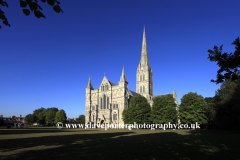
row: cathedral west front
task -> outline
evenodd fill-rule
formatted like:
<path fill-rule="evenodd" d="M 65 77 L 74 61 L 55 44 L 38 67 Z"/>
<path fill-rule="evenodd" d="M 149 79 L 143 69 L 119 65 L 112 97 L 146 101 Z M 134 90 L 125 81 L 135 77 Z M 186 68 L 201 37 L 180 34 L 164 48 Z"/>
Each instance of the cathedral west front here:
<path fill-rule="evenodd" d="M 102 124 L 124 124 L 122 117 L 122 113 L 125 108 L 128 108 L 128 104 L 131 97 L 138 96 L 143 96 L 147 99 L 152 107 L 154 97 L 167 95 L 168 94 L 157 95 L 153 95 L 153 75 L 151 67 L 149 61 L 146 40 L 145 29 L 144 27 L 142 44 L 141 57 L 137 70 L 136 79 L 136 92 L 128 89 L 128 82 L 125 74 L 124 67 L 123 67 L 120 79 L 118 84 L 112 82 L 108 80 L 105 74 L 101 83 L 100 87 L 96 89 L 93 88 L 91 81 L 91 77 L 89 77 L 88 86 L 87 84 L 86 93 L 85 118 L 85 123 L 92 123 L 101 125 Z M 175 103 L 178 105 L 176 92 L 174 91 L 172 95 L 175 100 Z"/>

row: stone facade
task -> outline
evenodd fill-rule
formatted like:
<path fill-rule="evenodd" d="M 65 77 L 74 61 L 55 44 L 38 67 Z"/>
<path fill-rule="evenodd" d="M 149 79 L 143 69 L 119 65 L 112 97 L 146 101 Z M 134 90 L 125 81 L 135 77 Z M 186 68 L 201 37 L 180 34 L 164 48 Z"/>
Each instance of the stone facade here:
<path fill-rule="evenodd" d="M 153 75 L 151 67 L 149 63 L 146 40 L 145 29 L 144 27 L 142 45 L 141 58 L 137 69 L 136 80 L 136 92 L 132 91 L 128 89 L 128 83 L 125 75 L 124 66 L 121 74 L 120 81 L 116 84 L 108 80 L 105 74 L 99 88 L 94 90 L 91 81 L 91 77 L 89 77 L 89 81 L 86 90 L 86 96 L 85 117 L 85 122 L 87 123 L 91 122 L 95 124 L 124 124 L 122 117 L 122 113 L 125 108 L 128 108 L 128 103 L 131 97 L 140 95 L 145 96 L 152 107 L 154 97 L 163 96 L 167 94 L 153 96 Z M 177 95 L 175 91 L 172 94 L 175 100 L 176 104 L 178 104 L 177 99 Z M 176 109 L 178 110 L 178 106 Z"/>

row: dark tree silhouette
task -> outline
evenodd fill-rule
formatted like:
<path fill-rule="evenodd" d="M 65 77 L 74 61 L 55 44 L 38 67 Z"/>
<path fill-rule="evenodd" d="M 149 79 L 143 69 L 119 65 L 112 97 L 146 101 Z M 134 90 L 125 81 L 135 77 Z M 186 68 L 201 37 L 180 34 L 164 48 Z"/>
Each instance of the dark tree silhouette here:
<path fill-rule="evenodd" d="M 27 16 L 30 15 L 31 12 L 29 11 L 31 10 L 37 18 L 42 18 L 40 17 L 46 18 L 42 12 L 40 11 L 43 10 L 39 4 L 38 0 L 20 0 L 20 7 L 24 8 L 23 9 L 23 13 Z M 60 12 L 64 13 L 63 12 L 59 5 L 61 3 L 57 0 L 41 0 L 43 3 L 47 2 L 50 6 L 53 6 L 53 10 L 58 13 Z M 10 28 L 10 25 L 6 17 L 4 12 L 0 9 L 0 19 L 2 19 L 3 24 L 9 26 Z M 8 3 L 6 1 L 0 0 L 0 6 L 7 7 L 8 7 Z M 0 24 L 0 28 L 1 30 L 1 26 Z"/>
<path fill-rule="evenodd" d="M 208 54 L 210 61 L 215 61 L 220 68 L 217 72 L 217 79 L 215 80 L 212 79 L 211 82 L 215 82 L 217 84 L 224 82 L 226 80 L 231 78 L 232 80 L 239 79 L 239 74 L 238 76 L 240 65 L 240 44 L 239 37 L 231 44 L 235 45 L 235 49 L 236 49 L 234 53 L 229 53 L 229 54 L 226 52 L 222 53 L 222 44 L 219 49 L 217 46 L 214 46 L 213 50 L 208 49 L 209 54 Z M 224 75 L 223 73 L 224 71 Z"/>

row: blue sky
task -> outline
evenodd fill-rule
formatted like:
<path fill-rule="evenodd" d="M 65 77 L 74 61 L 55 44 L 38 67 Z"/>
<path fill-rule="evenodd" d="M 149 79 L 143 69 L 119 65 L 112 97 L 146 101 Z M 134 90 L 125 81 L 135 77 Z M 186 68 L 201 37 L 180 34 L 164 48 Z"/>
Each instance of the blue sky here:
<path fill-rule="evenodd" d="M 69 1 L 59 0 L 64 13 L 56 14 L 49 5 L 40 2 L 46 19 L 42 18 L 37 19 L 32 12 L 29 16 L 25 16 L 19 6 L 19 1 L 8 1 L 9 8 L 2 8 L 12 27 L 2 26 L 0 30 L 0 112 L 4 117 L 26 115 L 41 107 L 47 108 L 54 107 L 65 110 L 68 118 L 76 118 L 81 114 L 85 114 L 85 89 L 87 85 L 89 76 L 91 74 L 93 87 L 98 89 L 105 73 L 107 78 L 114 83 L 118 83 L 124 65 L 126 75 L 130 90 L 136 91 L 136 70 L 140 60 L 143 29 L 145 24 L 149 60 L 153 73 L 153 95 L 171 93 L 176 89 L 179 105 L 183 95 L 189 92 L 196 92 L 204 97 L 212 97 L 220 86 L 209 81 L 216 78 L 218 67 L 215 62 L 209 62 L 207 49 L 222 45 L 225 52 L 234 52 L 234 46 L 230 44 L 240 35 L 239 7 L 240 0 L 200 0 L 193 1 L 187 0 L 157 1 L 151 0 L 91 1 Z"/>

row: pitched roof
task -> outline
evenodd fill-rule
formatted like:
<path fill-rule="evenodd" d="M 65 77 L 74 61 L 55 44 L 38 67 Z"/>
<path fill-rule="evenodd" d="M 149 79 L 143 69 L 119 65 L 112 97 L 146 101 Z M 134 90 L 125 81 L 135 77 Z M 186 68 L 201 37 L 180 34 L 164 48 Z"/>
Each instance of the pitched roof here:
<path fill-rule="evenodd" d="M 112 85 L 110 86 L 116 86 L 118 85 L 110 81 L 108 82 Z"/>
<path fill-rule="evenodd" d="M 128 89 L 128 94 L 132 96 L 141 96 L 141 95 L 133 91 L 129 90 Z"/>

